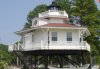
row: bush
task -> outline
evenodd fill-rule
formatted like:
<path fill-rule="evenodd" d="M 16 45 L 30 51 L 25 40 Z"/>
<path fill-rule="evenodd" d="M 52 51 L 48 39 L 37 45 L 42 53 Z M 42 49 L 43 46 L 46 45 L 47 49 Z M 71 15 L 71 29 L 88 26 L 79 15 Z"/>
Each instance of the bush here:
<path fill-rule="evenodd" d="M 96 63 L 99 64 L 100 64 L 100 56 L 96 56 Z"/>
<path fill-rule="evenodd" d="M 0 61 L 0 69 L 7 69 L 8 64 L 7 63 L 6 61 Z"/>

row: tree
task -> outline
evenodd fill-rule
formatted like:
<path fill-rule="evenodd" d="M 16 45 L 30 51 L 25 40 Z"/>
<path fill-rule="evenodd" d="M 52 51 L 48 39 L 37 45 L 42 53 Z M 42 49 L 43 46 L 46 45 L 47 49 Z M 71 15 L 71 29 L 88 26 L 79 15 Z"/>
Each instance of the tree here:
<path fill-rule="evenodd" d="M 38 13 L 42 12 L 47 10 L 47 5 L 43 4 L 36 6 L 36 8 L 35 8 L 31 11 L 29 13 L 27 17 L 27 21 L 28 21 L 24 26 L 24 28 L 30 28 L 32 24 L 32 19 L 38 16 Z"/>
<path fill-rule="evenodd" d="M 65 10 L 69 15 L 70 17 L 71 11 L 71 5 L 70 0 L 55 0 L 56 5 L 60 6 L 62 9 L 63 10 Z"/>
<path fill-rule="evenodd" d="M 7 69 L 8 63 L 5 61 L 0 61 L 0 69 Z"/>
<path fill-rule="evenodd" d="M 98 10 L 96 5 L 94 1 L 95 0 L 75 0 L 76 2 L 74 3 L 77 3 L 73 5 L 76 6 L 72 8 L 72 15 L 76 16 L 80 16 L 82 21 L 82 23 L 81 21 L 82 25 L 89 25 L 87 26 L 91 25 L 94 25 L 94 23 L 98 22 L 99 24 L 100 20 L 98 18 L 97 13 L 98 15 Z"/>
<path fill-rule="evenodd" d="M 15 55 L 12 53 L 8 52 L 8 45 L 0 44 L 0 62 L 4 61 L 5 62 L 9 64 L 10 64 L 13 62 L 11 61 L 15 59 Z"/>

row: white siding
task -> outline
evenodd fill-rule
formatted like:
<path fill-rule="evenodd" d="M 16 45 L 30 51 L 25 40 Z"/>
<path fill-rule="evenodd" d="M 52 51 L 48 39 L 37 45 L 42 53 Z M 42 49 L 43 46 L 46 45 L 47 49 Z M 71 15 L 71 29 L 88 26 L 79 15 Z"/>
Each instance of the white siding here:
<path fill-rule="evenodd" d="M 52 18 L 54 19 L 40 19 L 39 22 L 39 26 L 42 25 L 49 23 L 64 23 L 63 19 L 56 19 Z"/>
<path fill-rule="evenodd" d="M 24 35 L 25 37 L 25 43 L 24 46 L 25 44 L 24 48 L 26 49 L 29 49 L 31 47 L 32 39 L 32 33 L 28 33 Z"/>
<path fill-rule="evenodd" d="M 63 19 L 56 19 L 52 18 L 54 19 L 49 19 L 48 23 L 64 23 Z"/>
<path fill-rule="evenodd" d="M 46 19 L 40 19 L 39 22 L 39 26 L 42 25 L 49 23 L 48 22 L 48 20 Z"/>
<path fill-rule="evenodd" d="M 53 32 L 57 32 L 58 41 L 66 41 L 67 36 L 66 35 L 67 32 L 72 32 L 72 41 L 79 41 L 79 33 L 78 35 L 79 31 L 77 30 L 52 30 L 54 29 L 50 30 L 50 42 L 52 40 L 51 37 L 51 33 Z"/>
<path fill-rule="evenodd" d="M 72 31 L 72 29 L 38 29 L 30 33 L 26 34 L 25 35 L 26 38 L 25 45 L 24 49 L 27 50 L 34 50 L 49 49 L 64 49 L 69 50 L 67 49 L 75 50 L 73 49 L 77 50 L 81 49 L 90 51 L 90 47 L 91 46 L 87 45 L 87 43 L 83 41 L 84 42 L 80 42 L 79 30 L 75 29 L 77 30 L 73 29 Z M 72 41 L 73 42 L 69 43 L 66 41 L 67 37 L 67 32 L 72 32 Z M 57 43 L 56 41 L 52 41 L 52 32 L 57 32 Z M 49 39 L 50 43 L 48 45 L 48 30 L 49 30 Z M 34 40 L 32 43 L 32 35 L 34 35 Z"/>

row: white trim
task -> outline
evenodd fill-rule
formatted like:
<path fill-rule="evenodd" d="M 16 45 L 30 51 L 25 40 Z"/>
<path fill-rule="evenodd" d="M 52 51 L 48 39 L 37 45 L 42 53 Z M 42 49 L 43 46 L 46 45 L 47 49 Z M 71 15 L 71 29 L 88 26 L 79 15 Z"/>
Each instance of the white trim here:
<path fill-rule="evenodd" d="M 74 27 L 37 27 L 40 28 L 50 28 L 55 29 L 53 28 L 58 29 L 86 29 L 88 28 L 84 28 L 80 27 L 82 28 Z"/>
<path fill-rule="evenodd" d="M 19 35 L 26 33 L 29 33 L 27 32 L 31 31 L 38 29 L 42 29 L 40 28 L 45 29 L 74 29 L 85 30 L 86 34 L 87 34 L 86 37 L 90 35 L 90 33 L 88 29 L 84 27 L 47 27 L 37 26 L 39 27 L 35 27 L 27 30 L 14 32 Z"/>
<path fill-rule="evenodd" d="M 52 42 L 54 41 L 50 42 L 49 47 L 48 46 L 47 41 L 42 41 L 41 39 L 41 42 L 36 42 L 32 45 L 30 45 L 30 48 L 23 48 L 25 50 L 23 51 L 36 50 L 48 50 L 46 49 L 53 50 L 59 50 L 57 49 L 62 50 L 86 50 L 90 52 L 90 45 L 85 41 L 80 42 L 78 41 L 72 41 L 68 43 L 65 41 L 60 41 Z M 9 48 L 10 46 L 9 51 L 18 50 L 19 50 L 18 47 L 18 45 L 16 45 L 16 48 L 13 48 L 13 46 L 11 47 L 10 45 Z M 20 45 L 22 47 L 24 46 L 22 44 L 22 46 Z M 22 51 L 21 49 L 20 51 Z"/>

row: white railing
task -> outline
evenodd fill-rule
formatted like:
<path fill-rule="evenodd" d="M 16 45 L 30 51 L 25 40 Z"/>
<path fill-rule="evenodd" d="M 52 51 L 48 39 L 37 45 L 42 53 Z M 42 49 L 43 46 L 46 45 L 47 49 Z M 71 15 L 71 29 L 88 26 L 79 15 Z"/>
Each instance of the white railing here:
<path fill-rule="evenodd" d="M 23 44 L 22 44 L 18 42 L 19 43 L 17 43 L 10 45 L 9 44 L 8 51 L 15 51 L 13 50 L 18 51 L 20 51 L 18 50 L 24 51 L 24 49 Z"/>
<path fill-rule="evenodd" d="M 88 51 L 90 51 L 90 46 L 86 41 L 86 46 Z"/>
<path fill-rule="evenodd" d="M 51 41 L 50 44 L 50 46 L 84 46 L 85 44 L 84 40 L 83 42 L 73 41 Z"/>
<path fill-rule="evenodd" d="M 44 11 L 46 12 L 39 13 L 39 17 L 43 17 L 52 16 L 64 16 L 68 17 L 68 16 L 65 11 L 61 11 L 53 10 L 47 10 L 49 11 Z"/>
<path fill-rule="evenodd" d="M 11 49 L 11 46 L 9 46 L 10 50 L 21 50 L 22 51 L 24 50 L 24 51 L 27 51 L 27 50 L 42 50 L 42 49 L 60 49 L 61 50 L 61 49 L 65 49 L 65 50 L 87 50 L 87 51 L 90 51 L 90 45 L 86 41 L 79 42 L 79 41 L 72 41 L 72 42 L 67 42 L 67 41 L 50 41 L 50 43 L 48 44 L 48 41 L 43 41 L 41 40 L 40 42 L 34 42 L 31 44 L 27 46 L 25 46 L 22 44 L 19 43 L 19 44 L 14 44 L 14 45 L 13 44 Z M 13 48 L 13 49 L 12 49 Z"/>

